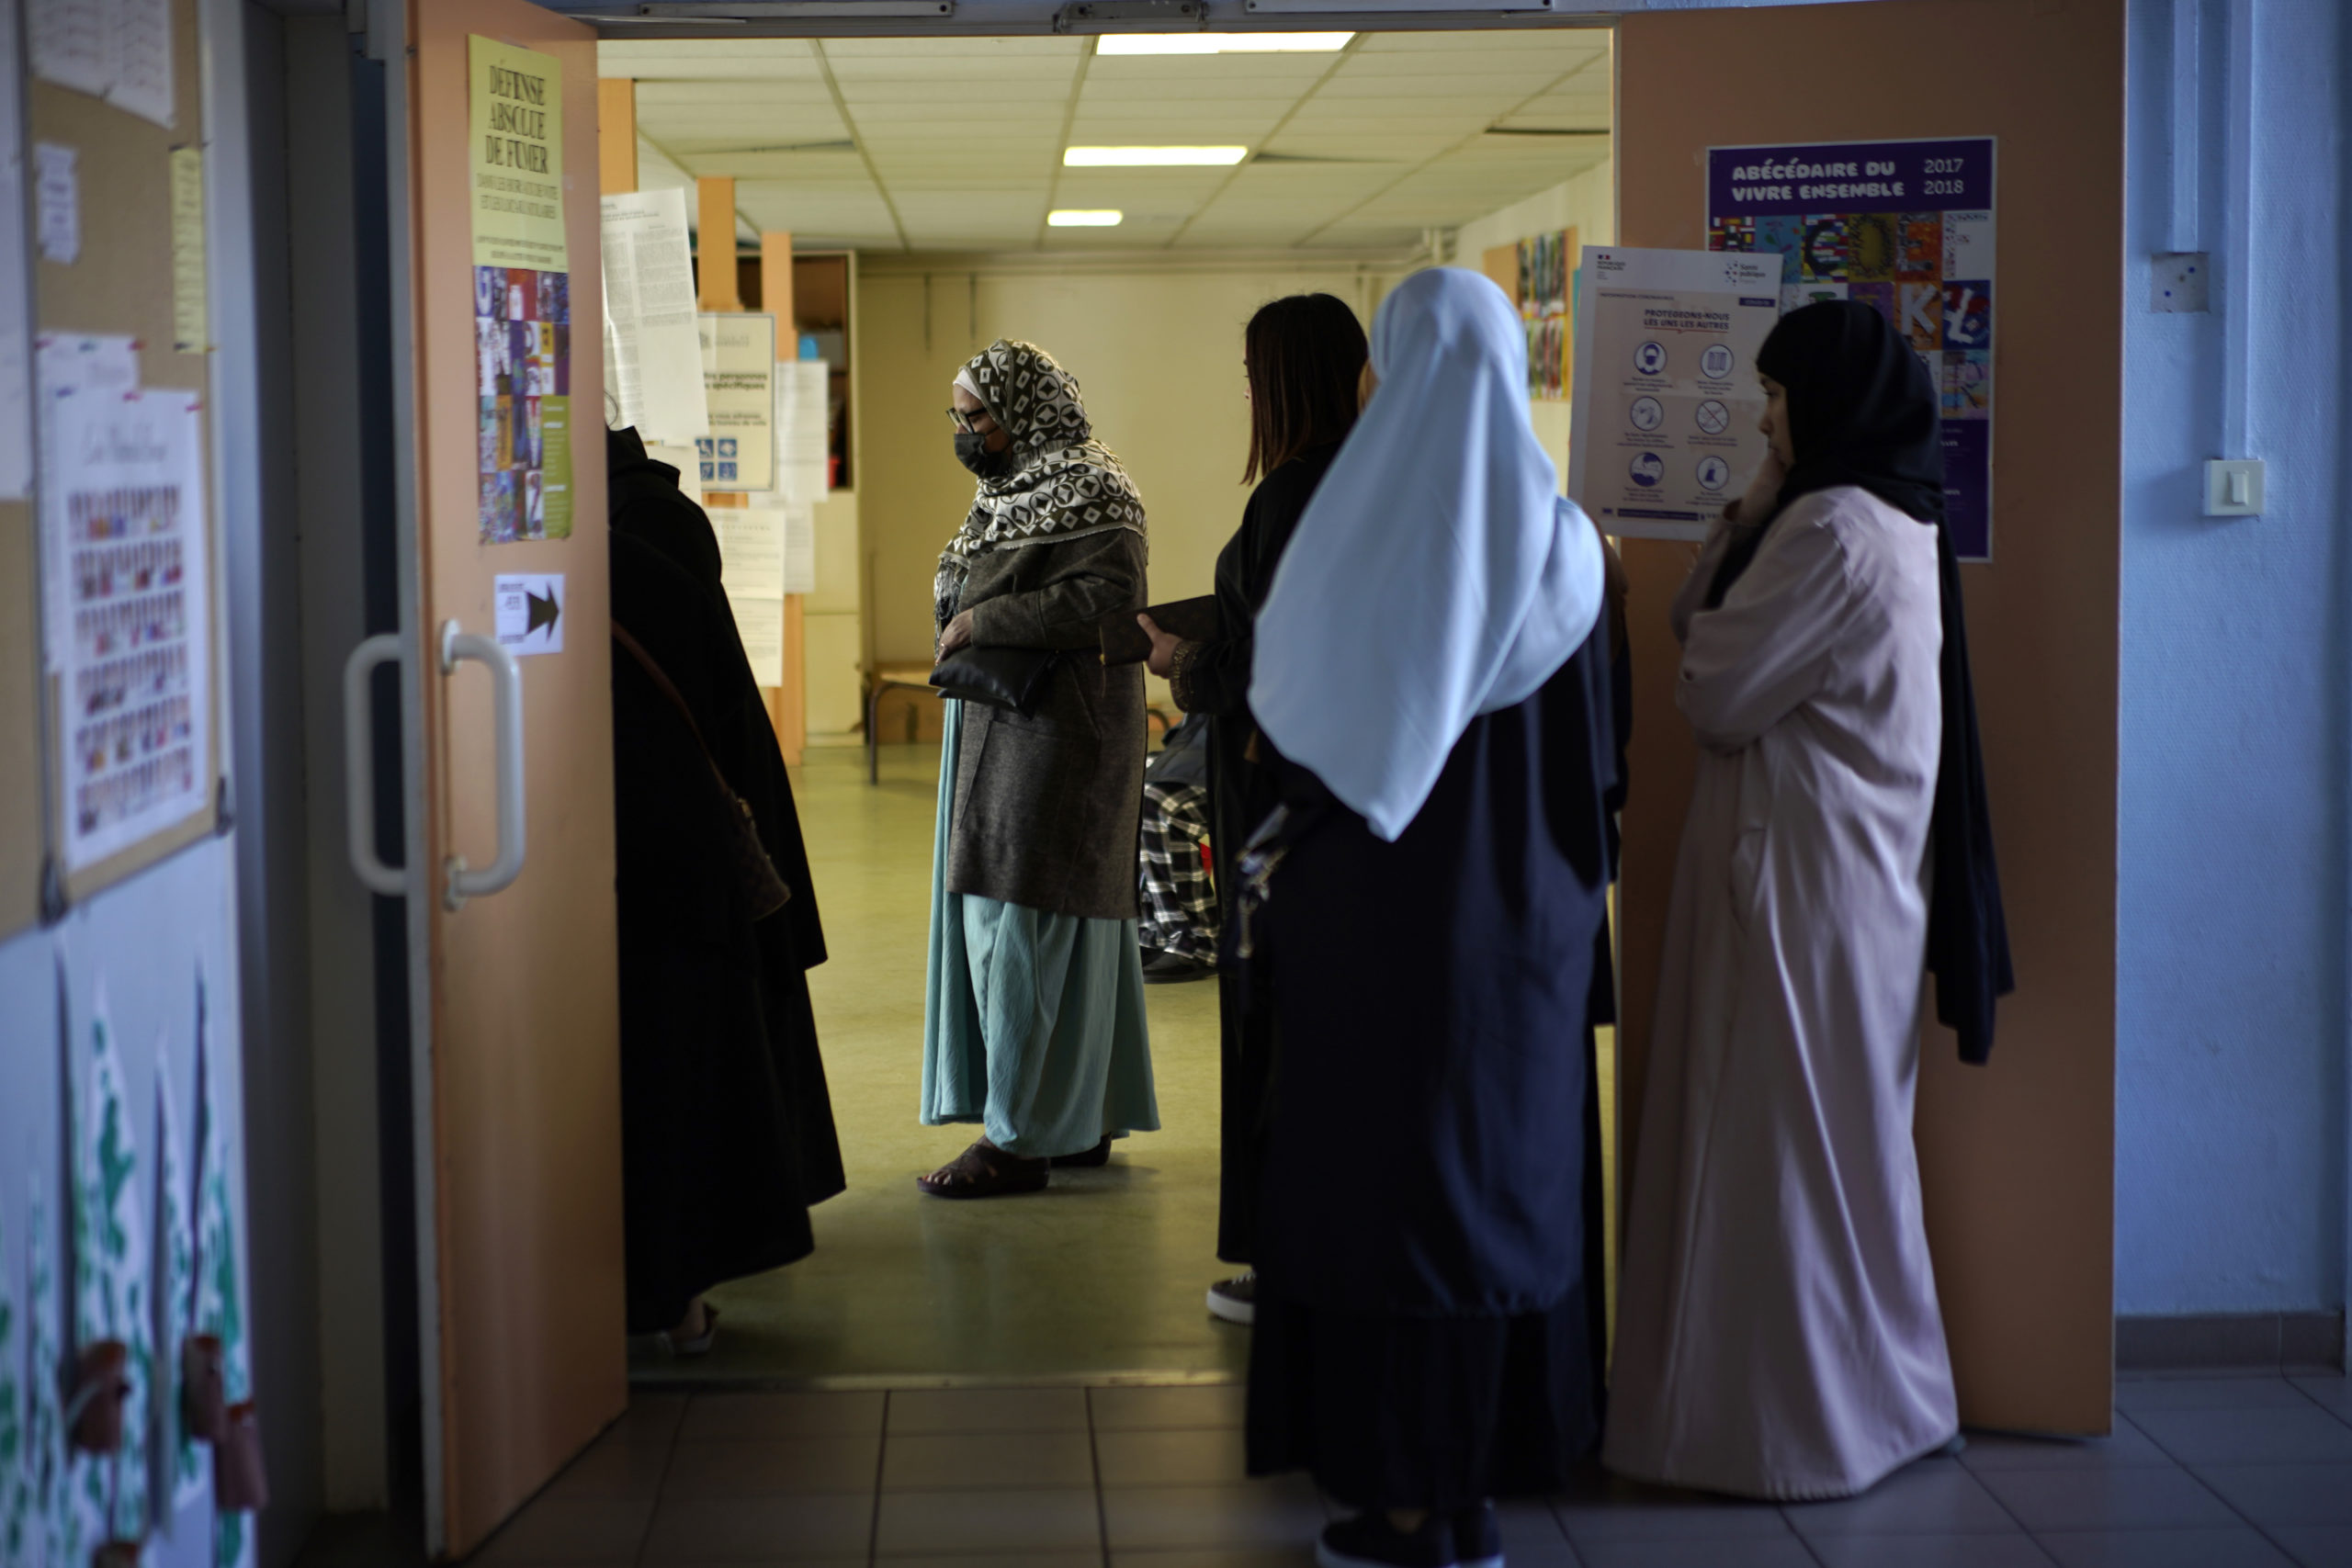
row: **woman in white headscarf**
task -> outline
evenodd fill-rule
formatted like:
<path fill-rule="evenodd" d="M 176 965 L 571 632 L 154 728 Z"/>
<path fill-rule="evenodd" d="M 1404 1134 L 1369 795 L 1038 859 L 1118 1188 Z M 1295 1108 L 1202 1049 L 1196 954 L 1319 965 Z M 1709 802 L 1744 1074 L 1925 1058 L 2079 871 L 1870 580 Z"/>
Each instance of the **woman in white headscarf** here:
<path fill-rule="evenodd" d="M 1360 1513 L 1323 1533 L 1321 1563 L 1444 1568 L 1500 1563 L 1493 1497 L 1555 1487 L 1599 1434 L 1603 1309 L 1595 1252 L 1600 1219 L 1588 995 L 1610 873 L 1605 797 L 1618 777 L 1603 605 L 1605 547 L 1585 514 L 1557 495 L 1556 474 L 1528 423 L 1524 337 L 1516 311 L 1491 281 L 1463 270 L 1437 268 L 1411 276 L 1385 301 L 1374 323 L 1369 402 L 1299 524 L 1258 621 L 1250 706 L 1282 773 L 1284 807 L 1246 855 L 1238 929 L 1255 1005 L 1272 1009 L 1275 1038 L 1249 1409 L 1249 1462 L 1255 1474 L 1300 1468 Z"/>

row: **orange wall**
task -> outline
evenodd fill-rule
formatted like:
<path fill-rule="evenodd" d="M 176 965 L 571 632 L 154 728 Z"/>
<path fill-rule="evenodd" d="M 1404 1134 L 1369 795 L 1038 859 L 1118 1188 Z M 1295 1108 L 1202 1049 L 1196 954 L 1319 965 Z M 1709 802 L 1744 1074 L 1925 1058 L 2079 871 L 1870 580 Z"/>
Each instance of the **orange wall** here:
<path fill-rule="evenodd" d="M 2117 715 L 2122 380 L 2124 0 L 1892 0 L 1883 3 L 1627 17 L 1620 32 L 1620 242 L 1629 246 L 1704 248 L 1705 149 L 1719 144 L 1996 135 L 1999 304 L 1995 419 L 1995 563 L 1963 569 L 1981 727 L 2019 989 L 2004 1007 L 1991 1067 L 1961 1067 L 1949 1032 L 1931 1025 L 1925 1044 L 1917 1131 L 1928 1223 L 1965 1421 L 1988 1427 L 2077 1432 L 2107 1430 L 2111 1392 Z M 1664 616 L 1692 548 L 1630 541 L 1636 699 L 1623 896 L 1625 1014 L 1621 1126 L 1635 1127 L 1672 864 L 1689 793 L 1694 753 L 1672 697 L 1679 652 Z"/>

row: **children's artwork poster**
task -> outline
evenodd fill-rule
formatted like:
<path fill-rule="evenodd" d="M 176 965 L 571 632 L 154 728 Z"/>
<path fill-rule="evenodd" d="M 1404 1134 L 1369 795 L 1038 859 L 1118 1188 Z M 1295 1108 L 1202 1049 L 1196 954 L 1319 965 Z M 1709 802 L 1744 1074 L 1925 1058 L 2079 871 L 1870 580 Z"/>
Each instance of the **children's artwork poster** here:
<path fill-rule="evenodd" d="M 189 391 L 113 391 L 97 376 L 75 384 L 44 383 L 42 411 L 49 479 L 41 493 L 41 555 L 51 614 L 46 632 L 50 667 L 61 681 L 64 858 L 68 870 L 80 870 L 206 809 L 211 799 L 210 615 L 200 400 Z"/>
<path fill-rule="evenodd" d="M 1765 402 L 1754 359 L 1781 312 L 1778 265 L 1766 259 L 1703 252 L 1588 246 L 1583 249 L 1568 491 L 1609 535 L 1696 541 L 1744 488 L 1768 451 L 1758 423 Z"/>
<path fill-rule="evenodd" d="M 562 175 L 561 68 L 554 58 L 476 35 L 469 37 L 473 254 L 478 358 L 480 536 L 485 544 L 566 537 L 571 533 L 571 306 Z"/>
<path fill-rule="evenodd" d="M 775 317 L 759 312 L 704 313 L 698 318 L 709 434 L 696 439 L 702 488 L 726 492 L 768 491 L 776 489 L 775 399 Z"/>
<path fill-rule="evenodd" d="M 1883 315 L 1922 357 L 1941 394 L 1947 521 L 1956 553 L 1963 561 L 1990 559 L 1996 205 L 1996 138 L 1977 138 L 1717 148 L 1709 151 L 1708 223 L 1711 250 L 1781 254 L 1783 294 L 1789 308 L 1826 299 L 1861 299 Z"/>
<path fill-rule="evenodd" d="M 1518 243 L 1517 301 L 1527 338 L 1530 398 L 1541 400 L 1565 400 L 1569 397 L 1572 381 L 1573 331 L 1571 323 L 1571 280 L 1577 246 L 1577 230 L 1570 229 L 1521 239 Z"/>

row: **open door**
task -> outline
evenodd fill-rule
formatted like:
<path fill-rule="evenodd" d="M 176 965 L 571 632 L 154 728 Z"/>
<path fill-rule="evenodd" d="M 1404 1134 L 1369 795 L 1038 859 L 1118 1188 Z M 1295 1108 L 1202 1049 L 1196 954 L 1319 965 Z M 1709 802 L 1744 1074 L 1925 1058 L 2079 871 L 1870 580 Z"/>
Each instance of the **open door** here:
<path fill-rule="evenodd" d="M 466 1554 L 626 1406 L 626 1384 L 599 231 L 596 62 L 594 29 L 521 0 L 409 0 L 405 96 L 396 109 L 396 178 L 395 319 L 405 427 L 401 654 L 411 804 L 406 894 L 411 953 L 424 1477 L 428 1547 L 437 1558 Z M 492 220 L 537 218 L 538 251 L 504 276 L 477 265 L 477 203 Z M 503 118 L 479 125 L 476 101 L 494 92 Z M 481 39 L 509 52 L 470 64 Z"/>
<path fill-rule="evenodd" d="M 1919 0 L 1916 2 L 1628 16 L 1619 33 L 1620 241 L 1629 246 L 1705 249 L 1708 147 L 1997 137 L 1998 318 L 1991 564 L 1963 566 L 1969 637 L 2018 990 L 2003 1007 L 1990 1067 L 1961 1066 L 1949 1032 L 1928 1028 L 1916 1123 L 1927 1216 L 1964 1423 L 1988 1427 L 2083 1435 L 2109 1430 L 2112 1390 L 2113 1153 L 2125 0 Z M 1623 888 L 1624 1004 L 1619 1125 L 1635 1130 L 1668 892 L 1693 770 L 1693 745 L 1673 701 L 1679 654 L 1665 612 L 1690 563 L 1691 546 L 1628 541 L 1636 698 Z"/>

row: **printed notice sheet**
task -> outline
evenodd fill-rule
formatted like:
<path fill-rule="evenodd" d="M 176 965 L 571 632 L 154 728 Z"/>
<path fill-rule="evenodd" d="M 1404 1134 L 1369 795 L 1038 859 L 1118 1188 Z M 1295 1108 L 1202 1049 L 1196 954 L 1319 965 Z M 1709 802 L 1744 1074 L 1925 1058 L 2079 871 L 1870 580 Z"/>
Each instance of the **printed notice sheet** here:
<path fill-rule="evenodd" d="M 783 589 L 786 593 L 804 595 L 816 592 L 817 558 L 814 502 L 796 496 L 786 503 L 783 561 Z"/>
<path fill-rule="evenodd" d="M 723 583 L 730 602 L 756 599 L 780 599 L 785 593 L 785 511 L 777 506 L 718 507 L 707 513 L 719 545 Z"/>
<path fill-rule="evenodd" d="M 830 365 L 820 358 L 782 362 L 775 367 L 775 423 L 779 489 L 790 495 L 813 501 L 826 495 L 830 487 Z"/>
<path fill-rule="evenodd" d="M 601 199 L 605 333 L 620 426 L 635 427 L 646 441 L 690 441 L 708 434 L 700 339 L 684 189 L 671 189 L 605 196 Z"/>
<path fill-rule="evenodd" d="M 774 384 L 777 369 L 775 355 L 775 318 L 764 313 L 728 312 L 699 315 L 700 344 L 709 432 L 697 439 L 702 487 L 724 492 L 770 491 L 776 488 Z"/>
<path fill-rule="evenodd" d="M 63 617 L 46 629 L 61 694 L 65 853 L 68 869 L 79 870 L 206 808 L 210 797 L 210 621 L 199 399 L 189 391 L 116 391 L 86 386 L 43 392 L 42 412 L 49 459 L 40 500 L 42 566 Z"/>
<path fill-rule="evenodd" d="M 730 608 L 736 620 L 738 632 L 757 685 L 770 689 L 783 685 L 783 602 L 782 598 L 733 600 L 730 595 Z"/>
<path fill-rule="evenodd" d="M 1702 540 L 1712 519 L 1740 494 L 1768 449 L 1758 424 L 1765 403 L 1754 355 L 1780 315 L 1779 265 L 1771 259 L 1709 253 L 1588 246 L 1584 248 L 1581 299 L 1576 316 L 1577 346 L 1569 491 L 1608 535 Z"/>
<path fill-rule="evenodd" d="M 1709 150 L 1708 217 L 1711 250 L 1776 255 L 1787 308 L 1831 298 L 1863 300 L 1887 319 L 1925 362 L 1941 397 L 1947 521 L 1959 558 L 1980 561 L 1990 558 L 1995 247 L 1995 139 L 1962 139 L 1719 148 Z"/>
<path fill-rule="evenodd" d="M 43 80 L 87 94 L 169 129 L 175 119 L 175 40 L 172 0 L 29 0 L 27 29 L 33 73 Z"/>

